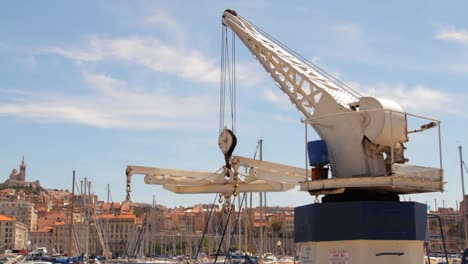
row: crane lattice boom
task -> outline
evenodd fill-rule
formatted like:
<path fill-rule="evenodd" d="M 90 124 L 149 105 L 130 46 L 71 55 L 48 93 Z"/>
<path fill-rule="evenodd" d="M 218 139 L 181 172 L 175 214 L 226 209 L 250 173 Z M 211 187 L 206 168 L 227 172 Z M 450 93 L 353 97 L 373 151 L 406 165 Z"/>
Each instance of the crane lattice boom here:
<path fill-rule="evenodd" d="M 345 108 L 350 108 L 350 104 L 358 101 L 356 92 L 353 93 L 344 87 L 326 78 L 306 62 L 302 61 L 288 52 L 279 45 L 259 32 L 254 26 L 231 10 L 226 10 L 223 15 L 223 24 L 232 29 L 258 60 L 275 81 L 282 91 L 288 95 L 292 102 L 306 118 L 310 118 L 324 93 L 329 95 L 340 105 Z"/>

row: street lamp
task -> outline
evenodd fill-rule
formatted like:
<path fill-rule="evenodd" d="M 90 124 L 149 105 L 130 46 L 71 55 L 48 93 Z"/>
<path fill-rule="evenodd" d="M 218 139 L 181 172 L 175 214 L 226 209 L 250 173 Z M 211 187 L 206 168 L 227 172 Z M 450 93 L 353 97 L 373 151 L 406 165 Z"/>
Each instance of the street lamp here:
<path fill-rule="evenodd" d="M 32 245 L 31 241 L 28 240 L 26 243 L 28 252 L 32 251 L 31 250 L 31 245 Z"/>
<path fill-rule="evenodd" d="M 284 255 L 282 248 L 282 243 L 279 239 L 276 244 L 277 248 L 282 255 Z"/>

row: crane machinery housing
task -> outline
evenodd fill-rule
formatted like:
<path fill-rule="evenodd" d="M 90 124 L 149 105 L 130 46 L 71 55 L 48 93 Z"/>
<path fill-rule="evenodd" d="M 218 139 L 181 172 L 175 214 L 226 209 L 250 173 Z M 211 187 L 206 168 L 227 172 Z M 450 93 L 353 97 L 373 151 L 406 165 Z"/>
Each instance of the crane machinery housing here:
<path fill-rule="evenodd" d="M 399 202 L 399 194 L 407 194 L 442 191 L 444 186 L 440 141 L 440 121 L 410 114 L 404 111 L 398 103 L 362 95 L 334 78 L 277 41 L 229 8 L 222 14 L 222 24 L 233 32 L 255 57 L 278 86 L 288 97 L 296 108 L 302 113 L 305 126 L 311 125 L 321 140 L 308 142 L 309 164 L 302 168 L 246 158 L 232 155 L 237 140 L 231 131 L 225 129 L 218 140 L 227 164 L 216 173 L 187 171 L 135 166 L 127 166 L 127 199 L 129 199 L 131 177 L 135 174 L 144 174 L 146 184 L 159 184 L 171 191 L 178 193 L 220 193 L 227 199 L 241 192 L 285 191 L 299 185 L 301 191 L 306 191 L 313 195 L 324 195 L 321 202 L 295 208 L 295 243 L 301 243 L 300 259 L 302 263 L 418 263 L 423 260 L 427 218 L 426 205 L 414 202 Z M 404 154 L 410 133 L 422 131 L 434 127 L 439 127 L 439 168 L 409 165 Z M 430 121 L 418 129 L 409 131 L 407 118 L 411 116 Z M 317 178 L 308 174 L 308 165 L 320 169 L 325 166 L 332 171 Z M 248 174 L 241 173 L 240 167 L 248 168 Z"/>

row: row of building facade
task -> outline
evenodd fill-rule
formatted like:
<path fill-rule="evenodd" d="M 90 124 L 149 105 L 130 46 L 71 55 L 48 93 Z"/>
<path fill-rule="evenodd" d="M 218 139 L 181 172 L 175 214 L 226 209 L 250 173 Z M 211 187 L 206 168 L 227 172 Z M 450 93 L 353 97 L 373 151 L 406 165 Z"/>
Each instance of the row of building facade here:
<path fill-rule="evenodd" d="M 8 199 L 0 202 L 0 249 L 33 249 L 37 247 L 47 247 L 48 251 L 54 253 L 68 253 L 70 243 L 73 254 L 84 252 L 95 255 L 109 254 L 115 257 L 143 255 L 157 255 L 192 254 L 196 249 L 203 234 L 207 240 L 201 251 L 211 253 L 220 242 L 222 233 L 226 231 L 226 223 L 230 223 L 227 228 L 229 234 L 234 234 L 234 247 L 247 251 L 253 250 L 252 237 L 258 237 L 262 227 L 268 251 L 275 251 L 275 246 L 279 240 L 284 247 L 283 252 L 293 251 L 294 213 L 292 207 L 271 207 L 263 209 L 263 213 L 255 209 L 249 210 L 243 209 L 239 214 L 233 213 L 229 222 L 222 206 L 215 206 L 211 213 L 211 205 L 199 205 L 188 208 L 169 208 L 162 206 L 131 206 L 127 204 L 98 202 L 96 195 L 78 195 L 73 199 L 76 206 L 72 214 L 68 211 L 70 199 L 52 199 L 38 200 L 39 209 L 23 195 L 18 195 L 15 200 L 11 194 Z M 465 241 L 463 212 L 449 208 L 440 208 L 432 213 L 441 216 L 442 226 L 449 251 L 458 252 L 463 248 Z M 433 252 L 442 250 L 441 239 L 436 238 L 431 241 L 430 247 Z M 439 230 L 438 224 L 431 220 L 428 225 L 431 234 L 437 234 Z"/>
<path fill-rule="evenodd" d="M 68 201 L 63 201 L 62 207 L 53 209 L 50 205 L 51 210 L 36 209 L 34 203 L 24 200 L 10 200 L 0 202 L 1 227 L 7 229 L 0 229 L 0 240 L 5 242 L 0 245 L 0 249 L 33 249 L 37 247 L 45 247 L 52 253 L 67 253 L 69 248 L 70 226 L 72 226 L 72 238 L 71 249 L 75 255 L 81 252 L 98 255 L 111 252 L 114 257 L 129 255 L 148 255 L 166 253 L 172 254 L 177 253 L 172 242 L 182 243 L 186 253 L 194 248 L 186 249 L 188 244 L 195 244 L 202 234 L 215 237 L 209 247 L 215 249 L 214 241 L 219 240 L 224 227 L 227 222 L 226 215 L 220 206 L 215 206 L 214 211 L 210 212 L 211 205 L 199 205 L 188 208 L 169 208 L 162 206 L 149 207 L 137 216 L 128 204 L 98 202 L 95 195 L 77 195 L 74 202 L 77 205 L 72 215 L 68 210 Z M 261 225 L 266 229 L 271 226 L 274 222 L 281 223 L 281 232 L 288 235 L 292 240 L 293 226 L 293 209 L 276 207 L 265 212 L 262 222 L 261 215 L 257 210 L 252 210 L 252 214 L 242 211 L 243 220 L 238 222 L 243 234 L 249 233 L 245 226 L 252 226 L 251 233 L 257 233 Z M 233 213 L 229 222 L 233 225 L 237 215 Z M 73 219 L 71 224 L 70 214 Z"/>

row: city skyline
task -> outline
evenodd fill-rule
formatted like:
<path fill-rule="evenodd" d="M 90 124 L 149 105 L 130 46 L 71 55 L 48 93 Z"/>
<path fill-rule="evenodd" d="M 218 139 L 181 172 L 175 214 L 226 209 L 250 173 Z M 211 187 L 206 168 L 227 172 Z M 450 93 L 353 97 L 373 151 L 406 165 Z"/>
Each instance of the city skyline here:
<path fill-rule="evenodd" d="M 27 166 L 27 181 L 39 180 L 44 187 L 71 190 L 72 170 L 76 171 L 77 179 L 88 179 L 93 182 L 93 191 L 100 197 L 106 197 L 106 185 L 110 184 L 112 199 L 118 203 L 125 199 L 125 170 L 127 165 L 134 165 L 214 172 L 223 165 L 223 157 L 217 145 L 218 136 L 221 15 L 226 8 L 235 9 L 241 15 L 299 53 L 362 93 L 396 100 L 408 112 L 441 120 L 443 162 L 445 171 L 446 192 L 407 196 L 403 198 L 434 205 L 434 199 L 456 208 L 455 202 L 462 200 L 458 146 L 468 147 L 466 135 L 468 116 L 466 85 L 468 80 L 468 25 L 464 12 L 468 7 L 464 1 L 454 1 L 449 5 L 435 1 L 418 1 L 410 3 L 374 3 L 369 1 L 313 3 L 306 1 L 287 3 L 260 1 L 241 1 L 235 2 L 203 1 L 188 3 L 182 1 L 160 2 L 140 1 L 130 4 L 123 1 L 82 1 L 78 3 L 30 3 L 27 7 L 17 3 L 3 3 L 0 12 L 0 22 L 5 25 L 0 34 L 0 125 L 2 132 L 0 159 L 0 181 L 7 180 L 13 168 L 18 168 L 24 155 Z M 237 129 L 238 145 L 234 155 L 253 157 L 259 138 L 264 140 L 263 159 L 300 167 L 304 167 L 304 128 L 300 121 L 301 115 L 238 40 L 237 44 L 238 80 Z M 132 201 L 151 203 L 154 193 L 157 203 L 173 206 L 212 202 L 215 195 L 175 195 L 159 186 L 144 185 L 143 177 L 135 176 L 132 181 Z M 411 164 L 438 167 L 437 139 L 431 135 L 411 138 L 407 153 Z M 297 206 L 312 203 L 315 198 L 296 189 L 285 193 L 268 193 L 268 204 Z"/>

